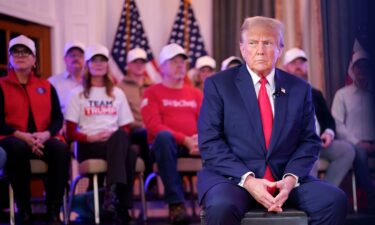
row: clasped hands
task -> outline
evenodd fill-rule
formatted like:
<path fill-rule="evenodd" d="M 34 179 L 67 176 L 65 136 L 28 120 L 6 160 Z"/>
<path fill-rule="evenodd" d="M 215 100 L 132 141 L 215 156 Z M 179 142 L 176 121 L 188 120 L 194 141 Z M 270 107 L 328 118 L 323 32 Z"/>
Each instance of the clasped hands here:
<path fill-rule="evenodd" d="M 50 137 L 51 136 L 49 131 L 47 131 L 31 133 L 19 131 L 16 131 L 14 134 L 16 137 L 24 141 L 31 147 L 32 153 L 40 157 L 41 156 L 44 154 L 43 152 L 45 140 L 46 142 Z"/>
<path fill-rule="evenodd" d="M 243 186 L 253 197 L 254 199 L 262 205 L 270 212 L 282 212 L 283 210 L 282 208 L 285 202 L 288 198 L 291 191 L 294 187 L 296 182 L 295 178 L 291 176 L 287 176 L 283 179 L 276 182 L 271 182 L 265 179 L 261 179 L 253 177 L 254 176 L 249 175 L 246 179 Z M 267 187 L 274 187 L 278 190 L 278 194 L 274 197 L 267 191 Z"/>
<path fill-rule="evenodd" d="M 195 134 L 191 136 L 187 136 L 184 138 L 183 145 L 189 150 L 189 154 L 193 156 L 199 156 L 200 154 L 198 146 L 198 136 L 199 135 Z"/>

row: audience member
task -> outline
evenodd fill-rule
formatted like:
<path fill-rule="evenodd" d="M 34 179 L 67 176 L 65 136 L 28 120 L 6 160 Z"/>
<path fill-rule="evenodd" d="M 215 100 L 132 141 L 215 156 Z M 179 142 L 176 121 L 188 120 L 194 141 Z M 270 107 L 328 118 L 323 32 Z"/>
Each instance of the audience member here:
<path fill-rule="evenodd" d="M 29 223 L 31 214 L 30 194 L 30 159 L 34 158 L 41 159 L 48 164 L 48 170 L 46 184 L 46 191 L 47 213 L 49 223 L 54 224 L 60 224 L 59 214 L 65 188 L 67 184 L 70 158 L 68 148 L 61 136 L 55 136 L 61 128 L 63 123 L 63 116 L 61 111 L 57 94 L 53 86 L 48 82 L 38 77 L 35 70 L 36 64 L 36 52 L 35 43 L 23 34 L 10 40 L 9 45 L 9 54 L 10 68 L 7 76 L 0 79 L 0 145 L 4 148 L 7 153 L 7 157 L 6 171 L 14 191 L 16 201 L 18 210 L 16 221 L 17 224 L 22 224 Z"/>
<path fill-rule="evenodd" d="M 157 84 L 146 89 L 142 103 L 141 111 L 148 133 L 149 140 L 152 145 L 152 152 L 154 153 L 159 172 L 165 188 L 165 199 L 169 206 L 169 215 L 170 219 L 173 224 L 187 224 L 190 220 L 184 205 L 184 193 L 181 178 L 177 170 L 177 157 L 186 156 L 197 156 L 199 153 L 197 142 L 197 121 L 202 98 L 201 92 L 195 88 L 184 84 L 184 80 L 186 73 L 186 63 L 187 55 L 182 47 L 173 43 L 163 47 L 160 54 L 159 59 L 160 68 L 163 79 L 161 84 Z"/>
<path fill-rule="evenodd" d="M 139 48 L 134 48 L 128 52 L 127 57 L 126 75 L 121 82 L 117 84 L 118 86 L 125 94 L 129 103 L 129 105 L 135 120 L 130 124 L 130 137 L 132 144 L 136 144 L 140 146 L 140 154 L 145 163 L 146 169 L 146 175 L 152 172 L 152 163 L 149 158 L 149 145 L 147 139 L 147 132 L 143 120 L 141 113 L 141 103 L 144 93 L 144 89 L 148 86 L 145 82 L 145 71 L 147 60 L 147 54 L 143 49 Z"/>
<path fill-rule="evenodd" d="M 203 168 L 198 174 L 198 189 L 199 199 L 206 213 L 206 225 L 224 224 L 239 225 L 245 213 L 252 208 L 260 207 L 269 212 L 281 212 L 287 205 L 305 211 L 308 216 L 309 224 L 313 225 L 344 224 L 347 207 L 347 198 L 343 191 L 325 182 L 319 180 L 308 174 L 318 157 L 320 146 L 320 140 L 315 131 L 314 109 L 312 101 L 310 85 L 301 79 L 275 68 L 277 60 L 281 56 L 284 44 L 283 37 L 283 26 L 280 21 L 265 17 L 250 17 L 245 20 L 241 28 L 240 49 L 246 64 L 229 69 L 208 78 L 205 83 L 204 96 L 198 127 L 199 137 L 199 148 L 202 156 Z"/>
<path fill-rule="evenodd" d="M 335 119 L 337 127 L 337 137 L 348 141 L 356 148 L 356 155 L 353 167 L 358 183 L 365 191 L 367 196 L 368 212 L 375 214 L 375 188 L 371 178 L 368 166 L 368 156 L 375 156 L 375 113 L 373 101 L 375 96 L 373 84 L 374 74 L 374 65 L 371 60 L 365 52 L 359 51 L 354 54 L 352 63 L 350 69 L 350 73 L 353 83 L 338 90 L 335 95 L 332 106 L 332 114 Z"/>
<path fill-rule="evenodd" d="M 71 42 L 67 42 L 64 47 L 64 60 L 66 69 L 63 73 L 56 75 L 51 76 L 48 80 L 55 88 L 57 92 L 60 101 L 61 109 L 64 114 L 70 91 L 76 87 L 82 84 L 82 72 L 84 64 L 84 48 L 85 48 L 84 44 L 78 41 L 73 41 Z"/>
<path fill-rule="evenodd" d="M 128 223 L 131 219 L 128 213 L 128 209 L 132 208 L 132 198 L 134 177 L 137 154 L 129 149 L 129 136 L 125 130 L 127 125 L 134 121 L 126 98 L 123 92 L 113 84 L 108 65 L 109 53 L 107 48 L 101 45 L 91 45 L 85 51 L 85 64 L 83 81 L 83 85 L 76 88 L 71 92 L 71 96 L 67 108 L 65 118 L 67 122 L 67 133 L 68 137 L 77 142 L 77 159 L 80 163 L 88 159 L 103 159 L 107 161 L 107 170 L 105 194 L 103 206 L 103 211 L 107 218 L 117 223 Z"/>
<path fill-rule="evenodd" d="M 330 163 L 325 173 L 324 180 L 336 186 L 340 185 L 345 176 L 352 166 L 355 155 L 355 149 L 347 141 L 335 139 L 335 122 L 333 118 L 322 94 L 319 90 L 312 88 L 312 97 L 315 110 L 316 123 L 316 129 L 317 133 L 320 137 L 322 143 L 321 144 L 320 158 L 330 161 Z M 308 82 L 308 61 L 305 52 L 298 48 L 291 48 L 285 54 L 283 64 L 286 71 L 303 79 Z M 317 163 L 316 162 L 311 174 L 317 176 Z"/>
<path fill-rule="evenodd" d="M 221 67 L 221 71 L 223 71 L 230 68 L 240 65 L 244 64 L 243 63 L 242 59 L 238 57 L 234 56 L 231 56 L 222 61 Z"/>
<path fill-rule="evenodd" d="M 203 56 L 199 58 L 198 58 L 195 65 L 197 72 L 193 78 L 193 82 L 194 86 L 203 91 L 203 87 L 205 79 L 215 73 L 216 66 L 216 62 L 212 57 L 208 56 Z"/>

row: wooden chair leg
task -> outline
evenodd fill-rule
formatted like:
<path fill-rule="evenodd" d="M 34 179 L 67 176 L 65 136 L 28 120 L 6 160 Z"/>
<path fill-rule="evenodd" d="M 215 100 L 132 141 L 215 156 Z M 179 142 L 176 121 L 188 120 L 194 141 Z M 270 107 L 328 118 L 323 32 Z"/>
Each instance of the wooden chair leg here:
<path fill-rule="evenodd" d="M 12 187 L 9 183 L 9 202 L 10 218 L 10 225 L 15 225 L 15 213 L 14 200 L 14 196 Z"/>
<path fill-rule="evenodd" d="M 196 216 L 195 207 L 194 190 L 193 183 L 193 179 L 192 179 L 193 177 L 189 175 L 188 177 L 190 192 L 190 197 L 192 209 L 192 215 L 195 217 Z"/>

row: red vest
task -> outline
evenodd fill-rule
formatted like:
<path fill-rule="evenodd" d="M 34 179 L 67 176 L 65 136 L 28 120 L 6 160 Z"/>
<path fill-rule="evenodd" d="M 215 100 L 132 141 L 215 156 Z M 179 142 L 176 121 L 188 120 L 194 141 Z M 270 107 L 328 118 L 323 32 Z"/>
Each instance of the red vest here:
<path fill-rule="evenodd" d="M 4 96 L 4 101 L 5 123 L 6 123 L 15 129 L 21 131 L 26 132 L 29 119 L 29 114 L 30 106 L 32 112 L 37 132 L 45 131 L 50 124 L 51 114 L 51 86 L 48 81 L 35 77 L 34 73 L 31 73 L 25 88 L 20 84 L 14 71 L 10 70 L 7 77 L 0 78 L 0 83 Z M 0 139 L 5 138 L 0 136 Z"/>

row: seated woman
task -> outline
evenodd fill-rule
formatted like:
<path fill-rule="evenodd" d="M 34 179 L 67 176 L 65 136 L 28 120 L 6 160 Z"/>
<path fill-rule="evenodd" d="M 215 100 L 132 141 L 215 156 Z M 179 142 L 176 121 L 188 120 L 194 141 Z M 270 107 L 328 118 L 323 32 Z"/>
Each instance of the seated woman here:
<path fill-rule="evenodd" d="M 53 224 L 60 224 L 59 214 L 65 188 L 68 180 L 70 155 L 67 146 L 62 137 L 58 136 L 58 132 L 61 128 L 63 123 L 63 116 L 61 112 L 58 98 L 54 87 L 47 81 L 38 77 L 35 70 L 36 56 L 36 52 L 35 43 L 26 36 L 21 35 L 10 40 L 9 45 L 9 54 L 10 68 L 6 77 L 0 78 L 0 146 L 7 152 L 7 163 L 5 168 L 14 191 L 18 212 L 16 220 L 17 224 L 24 224 L 29 222 L 31 213 L 30 200 L 30 177 L 31 173 L 30 166 L 30 159 L 35 158 L 44 160 L 48 165 L 48 170 L 46 186 L 46 196 L 48 220 Z"/>
<path fill-rule="evenodd" d="M 72 91 L 68 104 L 65 117 L 67 124 L 67 133 L 68 137 L 77 142 L 77 161 L 81 162 L 88 159 L 104 159 L 108 162 L 106 181 L 106 189 L 103 207 L 105 215 L 118 221 L 130 222 L 130 217 L 127 210 L 132 207 L 132 192 L 137 154 L 129 149 L 129 137 L 125 127 L 134 120 L 126 98 L 123 92 L 113 84 L 109 70 L 108 61 L 109 53 L 106 47 L 99 45 L 94 45 L 88 47 L 85 51 L 85 67 L 82 87 L 78 87 Z"/>

